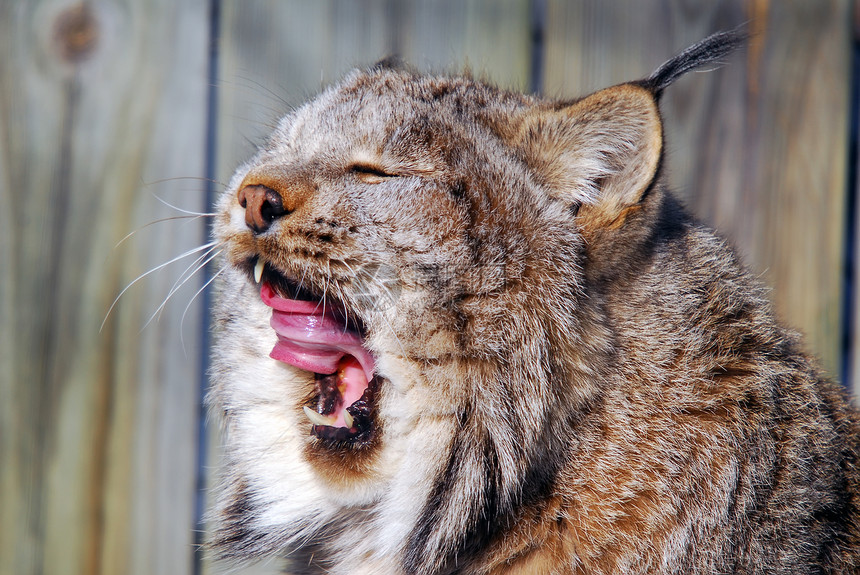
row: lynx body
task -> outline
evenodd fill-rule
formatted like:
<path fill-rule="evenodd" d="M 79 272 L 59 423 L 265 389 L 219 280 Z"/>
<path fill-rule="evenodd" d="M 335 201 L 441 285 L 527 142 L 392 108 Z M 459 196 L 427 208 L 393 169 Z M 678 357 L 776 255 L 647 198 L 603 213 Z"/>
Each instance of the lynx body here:
<path fill-rule="evenodd" d="M 211 403 L 225 423 L 226 453 L 213 544 L 221 555 L 234 558 L 288 557 L 290 573 L 378 574 L 853 573 L 860 569 L 858 419 L 839 386 L 824 380 L 793 337 L 774 321 L 763 289 L 748 276 L 726 243 L 688 216 L 661 183 L 662 126 L 657 103 L 662 90 L 683 71 L 719 59 L 739 41 L 735 33 L 715 35 L 669 61 L 647 80 L 611 87 L 579 100 L 563 102 L 505 92 L 467 78 L 430 77 L 384 67 L 351 75 L 285 118 L 254 158 L 238 170 L 220 202 L 215 235 L 228 254 L 215 312 L 217 328 Z"/>

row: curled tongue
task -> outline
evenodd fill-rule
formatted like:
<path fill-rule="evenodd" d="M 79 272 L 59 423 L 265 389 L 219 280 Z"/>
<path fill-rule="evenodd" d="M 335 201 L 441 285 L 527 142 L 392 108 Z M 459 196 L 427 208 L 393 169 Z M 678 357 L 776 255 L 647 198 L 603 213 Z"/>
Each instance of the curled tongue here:
<path fill-rule="evenodd" d="M 317 425 L 353 428 L 352 416 L 345 409 L 361 398 L 373 377 L 375 368 L 373 357 L 364 347 L 361 335 L 341 318 L 318 302 L 283 298 L 274 292 L 268 282 L 262 282 L 261 299 L 273 310 L 270 324 L 277 334 L 278 341 L 270 353 L 272 358 L 319 375 L 330 376 L 325 379 L 337 388 L 337 393 L 325 393 L 318 406 L 318 412 L 305 408 L 306 415 Z"/>

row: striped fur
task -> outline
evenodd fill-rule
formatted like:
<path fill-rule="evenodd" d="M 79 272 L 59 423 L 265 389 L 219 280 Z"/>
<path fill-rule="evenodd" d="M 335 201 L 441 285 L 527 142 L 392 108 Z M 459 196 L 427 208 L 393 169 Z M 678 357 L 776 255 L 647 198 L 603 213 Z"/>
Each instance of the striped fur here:
<path fill-rule="evenodd" d="M 663 135 L 657 97 L 678 75 L 721 58 L 742 40 L 738 32 L 711 37 L 663 65 L 653 76 L 567 103 L 505 92 L 466 77 L 430 77 L 387 66 L 353 74 L 285 118 L 254 158 L 238 170 L 220 203 L 216 237 L 228 255 L 215 310 L 217 332 L 210 403 L 225 425 L 225 455 L 212 544 L 221 556 L 240 560 L 283 555 L 291 573 L 379 574 L 852 573 L 858 570 L 858 417 L 838 387 L 822 378 L 793 335 L 775 323 L 763 290 L 744 270 L 726 243 L 689 217 L 660 182 Z M 314 398 L 314 376 L 267 357 L 276 339 L 249 270 L 258 259 L 315 294 L 340 303 L 364 330 L 366 346 L 378 361 L 373 440 L 366 443 L 331 445 L 313 436 L 301 408 Z M 263 231 L 249 229 L 236 195 L 246 182 L 262 178 L 282 196 L 288 212 Z"/>

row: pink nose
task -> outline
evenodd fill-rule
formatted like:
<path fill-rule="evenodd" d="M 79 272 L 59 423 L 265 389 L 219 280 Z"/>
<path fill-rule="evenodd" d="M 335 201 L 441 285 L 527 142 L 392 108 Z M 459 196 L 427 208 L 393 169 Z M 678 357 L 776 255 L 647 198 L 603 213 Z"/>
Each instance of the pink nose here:
<path fill-rule="evenodd" d="M 249 185 L 241 188 L 238 193 L 238 202 L 245 210 L 245 217 L 246 225 L 256 233 L 264 233 L 276 219 L 289 213 L 285 208 L 283 199 L 279 193 L 272 189 L 262 185 Z"/>

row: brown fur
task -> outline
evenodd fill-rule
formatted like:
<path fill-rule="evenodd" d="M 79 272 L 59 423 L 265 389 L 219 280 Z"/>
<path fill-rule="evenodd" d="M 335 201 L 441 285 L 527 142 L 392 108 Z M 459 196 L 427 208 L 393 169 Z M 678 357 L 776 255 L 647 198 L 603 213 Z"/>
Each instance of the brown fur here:
<path fill-rule="evenodd" d="M 842 389 L 823 378 L 792 335 L 775 322 L 762 288 L 752 280 L 726 243 L 688 216 L 661 183 L 662 128 L 657 103 L 661 92 L 678 74 L 724 55 L 738 40 L 723 34 L 693 47 L 643 81 L 612 87 L 571 103 L 507 93 L 467 78 L 437 78 L 384 68 L 357 73 L 286 118 L 254 159 L 238 171 L 222 200 L 217 235 L 228 253 L 217 313 L 218 330 L 212 403 L 223 415 L 229 437 L 215 545 L 224 556 L 246 558 L 286 552 L 294 573 L 532 574 L 687 573 L 854 573 L 860 569 L 860 424 Z M 266 357 L 274 339 L 249 272 L 259 258 L 276 273 L 345 308 L 362 327 L 366 345 L 378 362 L 374 436 L 368 444 L 334 446 L 311 436 L 301 410 L 314 396 L 310 375 Z M 282 196 L 286 210 L 265 229 L 249 229 L 236 194 L 249 185 L 264 185 Z"/>

